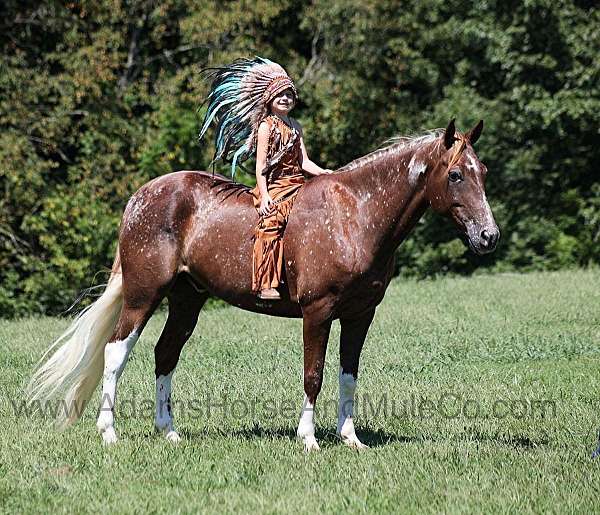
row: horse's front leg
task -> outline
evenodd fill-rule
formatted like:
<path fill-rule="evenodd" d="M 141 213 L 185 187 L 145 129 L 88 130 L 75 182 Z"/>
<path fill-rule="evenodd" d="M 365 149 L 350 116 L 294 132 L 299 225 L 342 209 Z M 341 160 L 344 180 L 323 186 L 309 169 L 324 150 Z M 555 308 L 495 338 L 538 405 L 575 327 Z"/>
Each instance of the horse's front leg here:
<path fill-rule="evenodd" d="M 353 419 L 354 401 L 359 364 L 360 354 L 369 328 L 374 316 L 375 309 L 359 317 L 340 319 L 341 328 L 340 343 L 339 403 L 338 414 L 337 433 L 345 444 L 356 449 L 362 449 L 367 447 L 358 438 L 355 432 Z"/>
<path fill-rule="evenodd" d="M 328 339 L 332 322 L 330 310 L 324 307 L 310 306 L 312 307 L 303 309 L 304 370 L 304 386 L 305 396 L 297 432 L 298 437 L 303 440 L 305 452 L 320 450 L 315 437 L 314 412 L 316 401 L 322 385 L 324 364 Z"/>

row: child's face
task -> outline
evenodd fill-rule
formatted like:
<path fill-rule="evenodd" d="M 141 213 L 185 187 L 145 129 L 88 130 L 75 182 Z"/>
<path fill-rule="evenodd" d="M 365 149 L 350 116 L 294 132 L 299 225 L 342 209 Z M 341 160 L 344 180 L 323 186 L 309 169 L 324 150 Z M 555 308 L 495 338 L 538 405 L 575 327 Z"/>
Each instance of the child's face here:
<path fill-rule="evenodd" d="M 292 89 L 288 88 L 277 95 L 273 99 L 271 103 L 271 111 L 277 114 L 287 115 L 291 111 L 295 105 L 295 97 Z"/>

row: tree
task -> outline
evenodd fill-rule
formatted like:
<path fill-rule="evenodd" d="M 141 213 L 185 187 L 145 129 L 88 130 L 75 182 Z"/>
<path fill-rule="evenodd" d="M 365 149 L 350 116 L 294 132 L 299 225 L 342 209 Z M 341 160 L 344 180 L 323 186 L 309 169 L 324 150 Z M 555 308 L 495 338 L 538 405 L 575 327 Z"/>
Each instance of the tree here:
<path fill-rule="evenodd" d="M 200 106 L 209 89 L 199 72 L 202 67 L 256 54 L 281 62 L 296 80 L 302 99 L 294 114 L 303 124 L 311 157 L 328 167 L 339 166 L 369 151 L 389 137 L 446 125 L 453 116 L 464 130 L 483 117 L 487 125 L 476 151 L 490 170 L 487 191 L 503 236 L 497 253 L 482 259 L 469 254 L 439 217 L 429 216 L 398 251 L 399 272 L 423 276 L 445 272 L 469 273 L 477 268 L 526 270 L 581 265 L 600 262 L 600 181 L 593 166 L 599 161 L 600 65 L 595 57 L 600 44 L 600 14 L 591 2 L 424 0 L 318 0 L 303 4 L 290 1 L 143 1 L 19 2 L 8 0 L 0 26 L 1 63 L 0 88 L 0 316 L 61 312 L 80 290 L 106 277 L 95 275 L 112 263 L 121 213 L 129 196 L 148 179 L 178 169 L 207 169 L 211 157 L 210 138 L 198 145 L 197 133 L 204 111 Z"/>

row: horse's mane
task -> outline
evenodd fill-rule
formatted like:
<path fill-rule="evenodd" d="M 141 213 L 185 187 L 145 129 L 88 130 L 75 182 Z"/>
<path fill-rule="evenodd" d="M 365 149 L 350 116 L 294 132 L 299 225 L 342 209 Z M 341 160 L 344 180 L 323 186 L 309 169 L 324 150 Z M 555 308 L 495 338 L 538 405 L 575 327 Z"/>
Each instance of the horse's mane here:
<path fill-rule="evenodd" d="M 385 141 L 375 150 L 350 162 L 338 169 L 338 171 L 350 171 L 364 166 L 374 161 L 384 157 L 393 155 L 427 143 L 433 142 L 437 139 L 444 133 L 444 129 L 439 128 L 426 131 L 424 134 L 406 136 L 404 135 L 395 136 Z"/>
<path fill-rule="evenodd" d="M 338 172 L 344 172 L 351 171 L 364 166 L 378 159 L 397 154 L 421 145 L 433 142 L 445 133 L 443 128 L 429 129 L 425 133 L 412 135 L 400 135 L 394 136 L 386 140 L 375 150 L 361 157 L 355 159 L 343 166 L 337 169 Z M 227 191 L 228 195 L 235 194 L 249 193 L 251 188 L 241 183 L 235 182 L 231 179 L 218 173 L 204 172 L 200 172 L 213 178 L 214 182 L 212 187 L 222 187 L 218 192 Z"/>

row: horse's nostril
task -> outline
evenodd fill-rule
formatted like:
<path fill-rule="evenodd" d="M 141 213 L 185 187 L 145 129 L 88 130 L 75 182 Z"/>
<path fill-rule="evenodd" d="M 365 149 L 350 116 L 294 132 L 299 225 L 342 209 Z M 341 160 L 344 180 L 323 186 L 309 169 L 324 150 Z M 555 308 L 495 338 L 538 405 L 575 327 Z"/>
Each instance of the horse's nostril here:
<path fill-rule="evenodd" d="M 485 248 L 490 250 L 494 249 L 498 240 L 499 234 L 498 232 L 493 230 L 491 231 L 485 229 L 481 231 L 480 236 L 481 245 Z"/>

